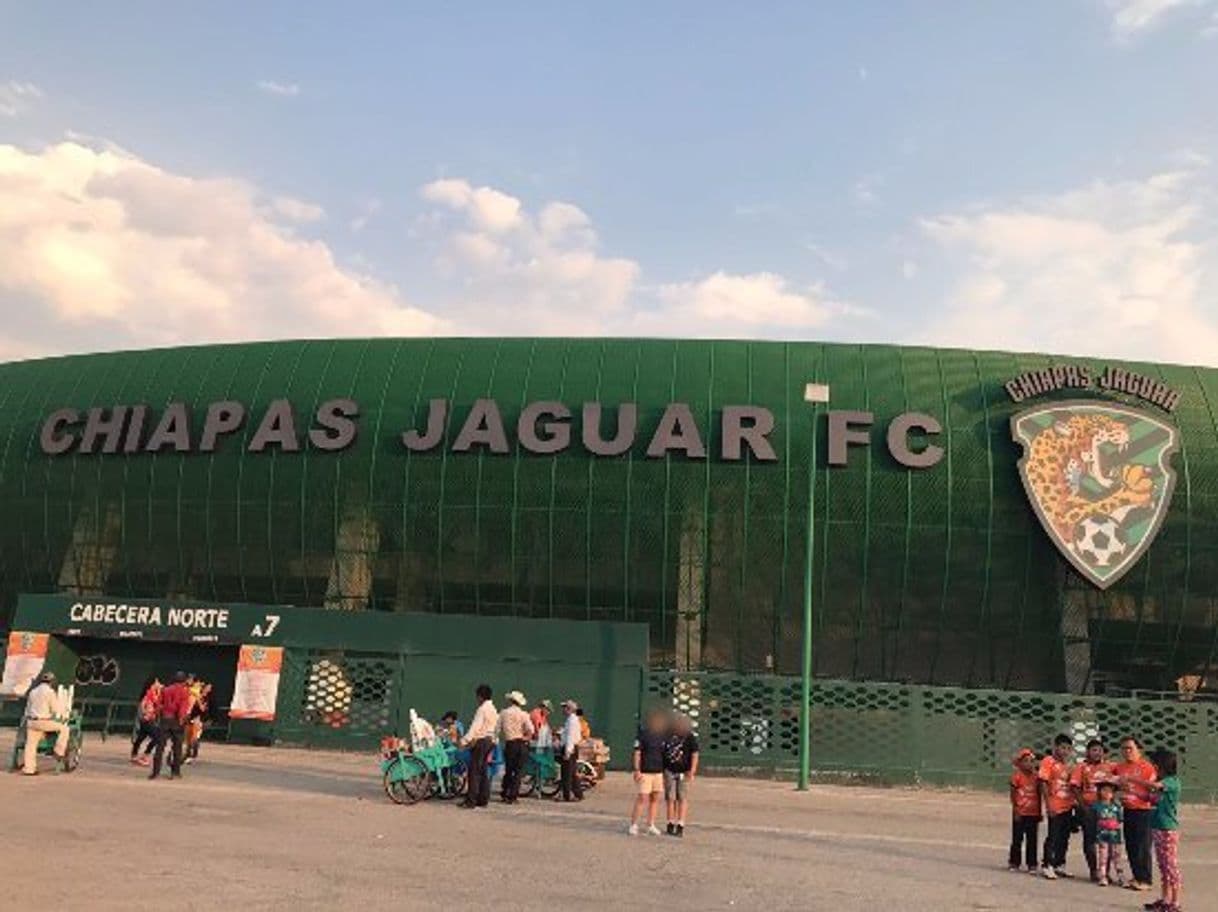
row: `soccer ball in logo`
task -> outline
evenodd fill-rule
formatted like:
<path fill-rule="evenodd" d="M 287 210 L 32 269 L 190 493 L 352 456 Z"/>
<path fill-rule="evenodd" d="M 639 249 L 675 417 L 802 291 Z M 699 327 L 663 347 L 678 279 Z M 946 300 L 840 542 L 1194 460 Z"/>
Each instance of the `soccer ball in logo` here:
<path fill-rule="evenodd" d="M 1078 529 L 1074 545 L 1076 551 L 1096 567 L 1108 567 L 1113 558 L 1124 553 L 1127 546 L 1120 536 L 1120 526 L 1113 518 L 1105 516 L 1090 516 L 1083 520 Z"/>

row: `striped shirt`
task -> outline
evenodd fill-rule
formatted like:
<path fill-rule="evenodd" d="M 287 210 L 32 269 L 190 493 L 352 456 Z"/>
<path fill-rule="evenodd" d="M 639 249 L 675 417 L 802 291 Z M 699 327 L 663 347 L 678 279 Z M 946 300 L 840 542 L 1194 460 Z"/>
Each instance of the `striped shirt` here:
<path fill-rule="evenodd" d="M 504 741 L 527 740 L 531 739 L 536 731 L 527 713 L 517 705 L 509 705 L 499 716 L 499 730 Z"/>

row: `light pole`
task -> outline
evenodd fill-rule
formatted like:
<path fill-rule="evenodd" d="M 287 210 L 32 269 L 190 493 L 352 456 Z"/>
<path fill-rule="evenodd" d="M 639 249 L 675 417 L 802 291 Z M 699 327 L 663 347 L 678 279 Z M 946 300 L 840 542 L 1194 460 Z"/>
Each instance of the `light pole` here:
<path fill-rule="evenodd" d="M 812 665 L 812 591 L 813 587 L 815 479 L 817 448 L 818 414 L 817 405 L 829 402 L 830 388 L 826 384 L 806 383 L 803 399 L 812 406 L 812 426 L 811 447 L 808 459 L 808 503 L 803 607 L 803 626 L 801 684 L 801 697 L 799 717 L 799 749 L 800 769 L 797 789 L 801 791 L 808 791 L 810 779 L 810 708 Z"/>

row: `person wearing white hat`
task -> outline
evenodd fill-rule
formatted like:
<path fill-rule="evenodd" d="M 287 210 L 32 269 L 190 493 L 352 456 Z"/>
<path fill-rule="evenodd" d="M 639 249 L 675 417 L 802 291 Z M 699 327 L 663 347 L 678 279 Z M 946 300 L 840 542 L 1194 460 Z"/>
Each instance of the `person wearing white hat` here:
<path fill-rule="evenodd" d="M 26 737 L 23 758 L 23 774 L 27 776 L 37 775 L 37 749 L 44 733 L 53 733 L 57 737 L 53 750 L 57 762 L 62 762 L 67 750 L 69 739 L 69 730 L 66 724 L 57 718 L 60 714 L 59 701 L 55 687 L 56 679 L 54 674 L 46 672 L 39 676 L 37 684 L 29 690 L 24 714 Z"/>
<path fill-rule="evenodd" d="M 512 804 L 518 800 L 521 774 L 528 757 L 530 743 L 535 734 L 535 728 L 525 708 L 527 704 L 525 696 L 517 689 L 504 695 L 507 705 L 499 717 L 499 734 L 504 744 L 504 772 L 501 796 L 503 803 Z"/>

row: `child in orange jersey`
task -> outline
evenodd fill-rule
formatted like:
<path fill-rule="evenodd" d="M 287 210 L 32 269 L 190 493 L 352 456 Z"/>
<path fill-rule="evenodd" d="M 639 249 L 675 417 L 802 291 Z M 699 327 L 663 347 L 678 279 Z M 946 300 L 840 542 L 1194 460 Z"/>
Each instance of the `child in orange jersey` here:
<path fill-rule="evenodd" d="M 1073 743 L 1069 735 L 1059 734 L 1054 740 L 1053 752 L 1042 760 L 1038 773 L 1042 797 L 1047 815 L 1047 834 L 1043 849 L 1042 874 L 1047 880 L 1070 876 L 1065 869 L 1070 837 L 1074 823 L 1075 794 L 1071 786 Z"/>
<path fill-rule="evenodd" d="M 1098 882 L 1103 875 L 1104 867 L 1098 863 L 1097 846 L 1097 823 L 1095 806 L 1099 799 L 1098 788 L 1105 782 L 1115 783 L 1115 764 L 1107 762 L 1105 746 L 1101 740 L 1093 739 L 1088 744 L 1084 760 L 1075 766 L 1071 779 L 1081 817 L 1084 854 L 1093 882 Z"/>
<path fill-rule="evenodd" d="M 1026 747 L 1015 756 L 1013 763 L 1015 770 L 1010 780 L 1010 796 L 1012 807 L 1012 836 L 1008 862 L 1011 872 L 1020 872 L 1021 847 L 1023 849 L 1028 873 L 1037 874 L 1037 846 L 1039 825 L 1042 815 L 1042 805 L 1035 753 Z"/>

